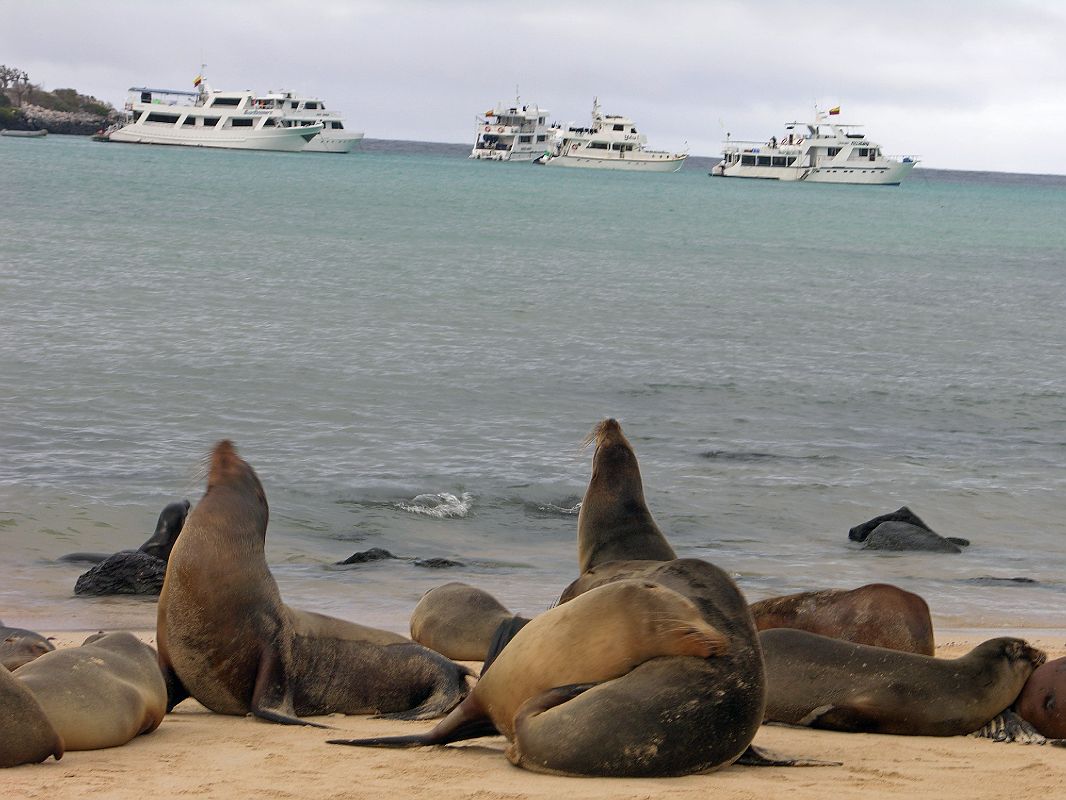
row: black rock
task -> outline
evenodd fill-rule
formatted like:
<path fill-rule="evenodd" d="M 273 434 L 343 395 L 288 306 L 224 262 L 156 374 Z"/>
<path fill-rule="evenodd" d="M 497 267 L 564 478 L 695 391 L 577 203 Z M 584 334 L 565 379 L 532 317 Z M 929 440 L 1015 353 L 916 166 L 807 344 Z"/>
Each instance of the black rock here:
<path fill-rule="evenodd" d="M 341 565 L 357 564 L 389 559 L 394 559 L 398 558 L 385 549 L 375 547 L 365 551 L 357 552 L 343 561 L 335 563 Z"/>
<path fill-rule="evenodd" d="M 427 568 L 437 569 L 466 566 L 461 562 L 443 558 L 430 558 L 428 559 L 415 559 L 413 562 L 415 566 Z"/>
<path fill-rule="evenodd" d="M 880 524 L 869 533 L 865 540 L 865 549 L 892 551 L 915 551 L 961 553 L 961 549 L 954 543 L 926 528 L 899 521 L 888 521 Z"/>
<path fill-rule="evenodd" d="M 865 541 L 872 531 L 883 523 L 893 521 L 907 523 L 932 532 L 932 529 L 906 506 L 904 506 L 893 512 L 876 517 L 849 530 L 849 540 L 860 542 Z"/>
<path fill-rule="evenodd" d="M 83 574 L 77 579 L 74 591 L 76 595 L 90 595 L 97 596 L 119 594 L 146 595 L 160 595 L 168 562 L 139 551 L 121 551 L 110 556 Z"/>

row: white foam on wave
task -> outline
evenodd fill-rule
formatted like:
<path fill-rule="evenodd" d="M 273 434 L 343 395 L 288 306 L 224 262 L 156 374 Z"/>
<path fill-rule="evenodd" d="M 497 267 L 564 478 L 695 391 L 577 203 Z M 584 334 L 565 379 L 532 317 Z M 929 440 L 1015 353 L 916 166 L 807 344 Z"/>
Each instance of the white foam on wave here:
<path fill-rule="evenodd" d="M 473 505 L 473 495 L 466 491 L 460 496 L 445 492 L 434 494 L 426 493 L 417 496 L 410 501 L 397 503 L 397 507 L 405 511 L 443 519 L 448 518 L 465 518 L 469 513 Z"/>

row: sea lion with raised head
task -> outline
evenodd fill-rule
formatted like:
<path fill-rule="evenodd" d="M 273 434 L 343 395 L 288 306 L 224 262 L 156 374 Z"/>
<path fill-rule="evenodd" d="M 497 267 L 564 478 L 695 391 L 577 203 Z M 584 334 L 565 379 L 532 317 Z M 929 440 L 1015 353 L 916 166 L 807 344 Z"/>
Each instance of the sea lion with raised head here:
<path fill-rule="evenodd" d="M 412 720 L 445 714 L 467 695 L 470 670 L 400 636 L 320 614 L 286 607 L 265 559 L 264 545 L 269 513 L 265 492 L 255 472 L 238 454 L 229 440 L 217 443 L 210 459 L 206 494 L 190 514 L 172 551 L 158 607 L 157 632 L 160 663 L 169 686 L 168 710 L 189 694 L 212 711 L 229 714 L 251 713 L 266 720 L 288 724 L 305 724 L 298 716 L 334 713 L 382 713 Z"/>
<path fill-rule="evenodd" d="M 522 766 L 523 736 L 515 731 L 516 717 L 528 702 L 539 703 L 545 695 L 552 697 L 560 686 L 608 684 L 645 663 L 662 656 L 678 656 L 682 661 L 702 662 L 727 653 L 728 638 L 705 621 L 696 605 L 675 591 L 647 580 L 620 581 L 589 591 L 572 602 L 547 611 L 531 620 L 506 646 L 463 702 L 429 734 L 356 740 L 334 740 L 330 743 L 370 746 L 412 746 L 447 743 L 498 731 L 512 741 L 508 758 Z M 577 771 L 572 774 L 598 774 Z"/>
<path fill-rule="evenodd" d="M 459 582 L 452 582 L 427 590 L 413 610 L 410 621 L 411 639 L 451 659 L 463 661 L 484 661 L 496 631 L 503 622 L 513 619 L 514 615 L 495 598 L 481 589 Z"/>
<path fill-rule="evenodd" d="M 785 628 L 760 632 L 767 682 L 766 721 L 840 731 L 933 736 L 966 735 L 979 729 L 1012 704 L 1032 673 L 1045 659 L 1045 654 L 1020 639 L 1004 637 L 986 641 L 958 659 L 945 659 L 858 644 Z"/>
<path fill-rule="evenodd" d="M 676 558 L 676 554 L 656 524 L 645 502 L 642 480 L 636 456 L 616 419 L 609 418 L 600 422 L 586 438 L 586 443 L 595 445 L 591 478 L 580 507 L 578 518 L 578 564 L 580 573 L 605 562 L 641 559 L 667 561 Z"/>
<path fill-rule="evenodd" d="M 0 768 L 4 768 L 45 761 L 50 755 L 60 760 L 65 750 L 62 738 L 57 732 L 32 692 L 5 667 L 0 666 L 0 738 Z"/>
<path fill-rule="evenodd" d="M 63 740 L 67 751 L 100 749 L 122 745 L 139 735 L 154 731 L 162 721 L 166 708 L 167 693 L 155 650 L 129 632 L 98 633 L 87 638 L 80 647 L 63 648 L 49 653 L 20 668 L 15 675 L 34 695 Z"/>
<path fill-rule="evenodd" d="M 46 653 L 55 650 L 55 646 L 46 638 L 35 632 L 24 629 L 6 627 L 0 621 L 0 664 L 12 671 Z"/>
<path fill-rule="evenodd" d="M 190 502 L 186 499 L 167 504 L 157 519 L 156 527 L 152 535 L 135 551 L 125 550 L 114 553 L 78 552 L 66 554 L 56 559 L 61 562 L 98 564 L 115 556 L 138 552 L 166 561 L 177 537 L 180 533 L 190 507 Z"/>
<path fill-rule="evenodd" d="M 857 643 L 932 656 L 935 649 L 932 623 L 928 605 L 920 596 L 888 584 L 870 584 L 851 590 L 827 590 L 807 592 L 771 598 L 752 603 L 750 608 L 759 631 L 777 628 L 792 628 Z"/>

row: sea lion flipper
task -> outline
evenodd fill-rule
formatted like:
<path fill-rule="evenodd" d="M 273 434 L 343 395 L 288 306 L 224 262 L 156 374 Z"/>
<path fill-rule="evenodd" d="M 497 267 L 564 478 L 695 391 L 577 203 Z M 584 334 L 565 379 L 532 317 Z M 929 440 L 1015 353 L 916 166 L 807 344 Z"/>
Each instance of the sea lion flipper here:
<path fill-rule="evenodd" d="M 273 648 L 265 648 L 261 654 L 250 706 L 251 713 L 255 716 L 275 723 L 294 725 L 306 725 L 314 727 L 327 727 L 316 723 L 305 722 L 297 717 L 284 666 L 277 650 Z"/>
<path fill-rule="evenodd" d="M 171 712 L 176 705 L 191 696 L 189 692 L 172 667 L 168 664 L 160 663 L 161 668 L 167 692 L 167 696 L 166 713 Z"/>
<path fill-rule="evenodd" d="M 484 676 L 486 672 L 505 647 L 530 620 L 516 615 L 501 622 L 494 633 L 483 663 L 480 675 Z"/>
<path fill-rule="evenodd" d="M 753 745 L 749 746 L 734 763 L 747 766 L 776 767 L 838 766 L 842 766 L 842 762 L 800 758 L 785 758 L 772 754 Z"/>

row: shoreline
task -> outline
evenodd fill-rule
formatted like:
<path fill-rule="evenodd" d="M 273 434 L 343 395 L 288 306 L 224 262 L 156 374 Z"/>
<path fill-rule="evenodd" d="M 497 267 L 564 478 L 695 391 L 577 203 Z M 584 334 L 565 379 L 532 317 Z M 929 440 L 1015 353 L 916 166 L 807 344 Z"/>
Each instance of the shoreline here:
<path fill-rule="evenodd" d="M 326 744 L 326 739 L 401 734 L 428 730 L 435 722 L 402 722 L 358 716 L 331 715 L 314 720 L 334 730 L 273 725 L 251 718 L 212 714 L 193 700 L 186 700 L 167 716 L 157 730 L 116 749 L 68 753 L 60 760 L 6 769 L 2 773 L 7 796 L 61 800 L 99 793 L 118 800 L 134 800 L 153 794 L 224 798 L 257 794 L 273 798 L 350 797 L 471 798 L 497 800 L 556 798 L 562 793 L 574 800 L 638 799 L 669 792 L 669 797 L 704 800 L 710 792 L 751 800 L 788 796 L 797 800 L 862 797 L 936 797 L 947 800 L 1018 795 L 1054 796 L 1066 781 L 1066 753 L 1057 747 L 998 743 L 971 737 L 916 737 L 842 733 L 764 724 L 753 743 L 777 755 L 844 762 L 841 766 L 778 768 L 731 766 L 713 773 L 672 778 L 573 778 L 536 774 L 512 766 L 504 755 L 506 739 L 487 737 L 447 746 L 393 750 L 344 747 Z M 965 638 L 950 630 L 939 631 L 938 657 L 955 657 L 983 640 L 1011 631 L 986 628 L 980 638 Z M 1046 649 L 1050 658 L 1066 655 L 1066 630 L 1043 632 L 1031 642 Z M 52 631 L 60 647 L 80 645 L 78 632 Z M 154 631 L 140 630 L 135 633 L 154 645 Z"/>

